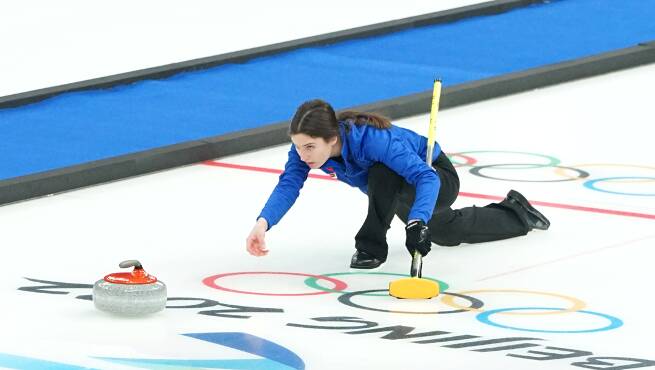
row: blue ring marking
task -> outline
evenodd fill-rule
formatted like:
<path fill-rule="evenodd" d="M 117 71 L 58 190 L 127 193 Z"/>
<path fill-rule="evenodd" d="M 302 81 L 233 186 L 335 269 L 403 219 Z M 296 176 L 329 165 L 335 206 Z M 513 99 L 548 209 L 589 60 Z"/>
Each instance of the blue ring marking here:
<path fill-rule="evenodd" d="M 597 312 L 584 310 L 574 311 L 607 318 L 610 322 L 610 324 L 604 327 L 594 329 L 580 330 L 550 330 L 528 329 L 503 325 L 491 321 L 489 318 L 492 314 L 507 311 L 532 310 L 566 310 L 561 308 L 535 307 L 519 307 L 517 308 L 504 308 L 485 311 L 480 313 L 476 316 L 477 320 L 485 324 L 502 328 L 521 331 L 547 333 L 586 333 L 603 331 L 615 329 L 623 325 L 623 321 L 615 317 L 605 314 Z"/>
<path fill-rule="evenodd" d="M 632 193 L 618 192 L 601 189 L 596 187 L 595 183 L 602 181 L 612 180 L 631 179 L 644 179 L 655 180 L 655 177 L 609 177 L 605 178 L 602 178 L 591 180 L 586 181 L 583 185 L 589 189 L 607 193 L 623 195 L 634 196 L 655 196 L 655 193 Z"/>
<path fill-rule="evenodd" d="M 133 366 L 157 370 L 186 370 L 200 368 L 204 369 L 257 370 L 295 370 L 293 368 L 273 360 L 267 359 L 217 359 L 219 360 L 210 359 L 199 360 L 193 359 L 145 359 L 97 357 L 99 359 L 118 364 Z"/>
<path fill-rule="evenodd" d="M 8 353 L 0 353 L 0 366 L 13 369 L 40 370 L 82 370 L 86 369 L 91 370 L 96 370 L 92 368 L 84 367 L 69 364 L 56 362 L 39 359 L 30 357 L 7 354 Z"/>

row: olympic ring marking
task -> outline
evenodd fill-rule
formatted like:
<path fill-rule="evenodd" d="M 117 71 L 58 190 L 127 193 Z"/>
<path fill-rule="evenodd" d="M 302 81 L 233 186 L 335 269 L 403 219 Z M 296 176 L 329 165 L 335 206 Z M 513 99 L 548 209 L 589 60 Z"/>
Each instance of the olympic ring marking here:
<path fill-rule="evenodd" d="M 323 274 L 321 276 L 331 277 L 332 276 L 353 275 L 357 274 L 372 275 L 385 275 L 407 277 L 408 275 L 396 273 L 378 272 L 345 272 L 341 273 L 337 273 Z M 323 287 L 318 284 L 318 279 L 311 277 L 305 280 L 305 284 L 310 287 L 316 289 L 331 292 L 351 293 L 347 291 L 331 289 Z M 423 276 L 423 278 L 437 282 L 439 285 L 439 289 L 442 293 L 449 288 L 448 284 L 442 281 L 435 279 Z M 388 296 L 388 294 L 369 294 L 372 296 Z"/>
<path fill-rule="evenodd" d="M 230 276 L 252 274 L 259 275 L 263 274 L 284 275 L 301 276 L 330 281 L 335 285 L 333 290 L 338 291 L 344 290 L 347 286 L 347 284 L 340 280 L 328 277 L 303 273 L 281 272 L 234 272 L 232 273 L 227 273 L 215 275 L 203 279 L 203 284 L 215 289 L 238 293 L 269 296 L 301 296 L 327 294 L 331 292 L 326 291 L 322 291 L 307 293 L 265 293 L 245 291 L 227 288 L 216 284 L 216 280 L 223 277 Z"/>
<path fill-rule="evenodd" d="M 597 312 L 584 310 L 576 311 L 578 312 L 602 317 L 609 320 L 609 325 L 600 328 L 581 330 L 552 330 L 530 329 L 522 328 L 499 324 L 494 322 L 489 319 L 490 316 L 496 313 L 508 311 L 529 310 L 561 310 L 566 311 L 566 309 L 541 307 L 522 307 L 518 308 L 507 308 L 490 310 L 477 315 L 476 318 L 482 323 L 506 329 L 530 332 L 551 333 L 586 333 L 603 331 L 615 329 L 623 325 L 623 321 L 613 316 Z"/>
<path fill-rule="evenodd" d="M 467 152 L 449 153 L 448 156 L 456 167 L 470 166 L 469 172 L 474 175 L 493 180 L 523 182 L 559 182 L 579 180 L 590 177 L 590 173 L 578 167 L 628 167 L 655 170 L 655 167 L 639 165 L 611 164 L 583 164 L 572 166 L 559 166 L 560 160 L 554 157 L 542 154 L 525 152 L 509 151 L 465 151 Z M 557 175 L 564 177 L 562 180 L 526 180 L 502 178 L 485 175 L 480 171 L 487 168 L 502 167 L 514 166 L 508 169 L 524 169 L 548 167 L 554 167 Z M 479 161 L 471 156 L 464 155 L 471 153 L 499 153 L 524 154 L 536 156 L 548 159 L 551 162 L 544 164 L 524 164 L 520 163 L 502 164 L 474 165 Z M 597 191 L 614 194 L 633 196 L 655 196 L 655 193 L 631 193 L 606 190 L 598 188 L 595 184 L 602 181 L 637 179 L 650 182 L 655 181 L 655 177 L 640 177 L 636 176 L 630 177 L 609 177 L 590 180 L 583 184 L 586 188 Z M 466 163 L 457 163 L 451 159 L 457 156 L 466 159 Z M 566 173 L 565 170 L 576 172 L 577 176 L 572 176 Z"/>
<path fill-rule="evenodd" d="M 453 153 L 450 155 L 455 156 L 461 156 L 465 158 L 472 158 L 475 162 L 475 159 L 464 155 L 466 154 L 477 153 L 501 153 L 516 154 L 529 155 L 544 158 L 546 158 L 549 162 L 545 164 L 520 164 L 521 166 L 529 166 L 522 169 L 550 167 L 557 166 L 562 162 L 560 160 L 554 157 L 542 154 L 536 153 L 525 152 L 513 151 L 501 151 L 485 150 L 483 151 L 468 151 Z"/>
<path fill-rule="evenodd" d="M 575 298 L 554 293 L 534 291 L 505 289 L 501 290 L 492 290 L 488 289 L 468 291 L 458 293 L 442 292 L 441 302 L 455 308 L 455 310 L 422 312 L 418 311 L 409 311 L 389 310 L 370 307 L 354 303 L 351 298 L 358 295 L 367 295 L 374 292 L 388 292 L 387 288 L 378 290 L 367 290 L 351 292 L 346 292 L 338 297 L 338 301 L 350 307 L 379 312 L 414 314 L 443 314 L 469 312 L 478 312 L 476 319 L 482 323 L 506 329 L 531 332 L 554 333 L 588 333 L 615 329 L 623 325 L 623 321 L 616 317 L 598 312 L 583 310 L 585 303 Z M 203 284 L 216 289 L 238 293 L 258 295 L 277 296 L 299 296 L 324 294 L 343 291 L 347 286 L 346 282 L 323 275 L 315 275 L 302 273 L 282 272 L 237 272 L 214 275 L 203 279 Z M 490 320 L 490 316 L 497 313 L 505 313 L 509 315 L 538 315 L 559 314 L 569 312 L 579 312 L 608 319 L 610 323 L 604 327 L 581 330 L 552 330 L 530 329 L 500 324 Z M 216 284 L 216 280 L 222 277 L 247 274 L 270 274 L 300 276 L 310 277 L 305 280 L 305 284 L 315 284 L 319 292 L 284 294 L 251 292 L 227 288 Z M 574 304 L 568 308 L 536 307 L 523 307 L 503 308 L 484 311 L 480 309 L 484 304 L 481 300 L 461 293 L 479 293 L 482 292 L 501 292 L 539 294 L 567 299 Z M 323 288 L 316 282 L 321 279 L 327 280 L 335 284 L 335 289 Z M 469 301 L 470 305 L 466 307 L 454 303 L 453 297 L 458 297 Z M 507 313 L 509 311 L 526 311 L 528 310 L 555 311 L 551 312 Z M 345 273 L 333 273 L 328 275 L 348 275 L 356 273 L 347 272 Z M 401 274 L 385 273 L 367 273 L 372 274 L 393 275 L 406 276 Z M 439 283 L 445 285 L 447 290 L 447 284 L 435 279 Z"/>
<path fill-rule="evenodd" d="M 578 177 L 568 177 L 564 179 L 552 180 L 531 180 L 511 179 L 495 177 L 482 174 L 481 171 L 483 169 L 496 167 L 509 166 L 523 166 L 523 164 L 490 164 L 488 165 L 478 166 L 474 166 L 469 169 L 470 173 L 477 176 L 489 179 L 505 181 L 524 182 L 559 182 L 572 181 L 589 177 L 589 173 L 583 170 L 571 167 L 555 165 L 550 167 L 566 169 L 573 171 L 578 173 Z M 516 167 L 510 169 L 517 169 Z M 524 169 L 519 167 L 518 168 L 519 169 Z"/>
<path fill-rule="evenodd" d="M 631 193 L 612 191 L 598 188 L 594 185 L 598 182 L 612 180 L 635 179 L 644 179 L 655 180 L 655 177 L 610 177 L 606 178 L 602 178 L 591 180 L 586 181 L 583 185 L 588 188 L 594 190 L 607 193 L 623 195 L 634 196 L 655 196 L 655 193 Z"/>
<path fill-rule="evenodd" d="M 510 289 L 498 289 L 494 290 L 490 289 L 484 289 L 480 290 L 475 290 L 458 292 L 467 295 L 473 293 L 487 293 L 491 292 L 500 293 L 521 293 L 542 295 L 562 298 L 571 302 L 573 304 L 567 309 L 561 309 L 561 311 L 555 312 L 543 312 L 521 313 L 512 313 L 508 315 L 540 315 L 559 314 L 579 311 L 586 307 L 586 304 L 582 301 L 576 298 L 555 293 L 535 291 Z M 452 307 L 470 311 L 484 312 L 484 310 L 478 308 L 472 309 L 456 304 L 451 296 L 445 296 L 441 298 L 442 303 Z"/>
<path fill-rule="evenodd" d="M 423 312 L 419 311 L 403 311 L 387 310 L 369 307 L 354 303 L 351 299 L 354 296 L 359 295 L 363 295 L 374 292 L 388 292 L 387 288 L 386 289 L 372 290 L 357 291 L 343 294 L 338 297 L 339 302 L 347 306 L 367 310 L 380 312 L 393 313 L 422 314 L 444 314 L 465 312 L 477 309 L 483 306 L 483 302 L 479 299 L 461 294 L 447 292 L 443 292 L 440 294 L 455 296 L 467 300 L 472 303 L 468 308 L 455 310 Z"/>

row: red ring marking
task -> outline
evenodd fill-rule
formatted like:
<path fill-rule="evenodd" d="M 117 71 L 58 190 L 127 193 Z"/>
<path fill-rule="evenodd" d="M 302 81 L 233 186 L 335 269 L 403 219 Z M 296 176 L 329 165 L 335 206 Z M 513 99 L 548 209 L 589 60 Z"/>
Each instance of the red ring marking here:
<path fill-rule="evenodd" d="M 475 158 L 465 155 L 457 153 L 446 153 L 447 156 L 458 157 L 464 158 L 467 161 L 464 163 L 453 163 L 454 168 L 455 167 L 468 166 L 472 166 L 478 162 Z"/>
<path fill-rule="evenodd" d="M 203 284 L 209 287 L 230 292 L 246 294 L 272 296 L 300 296 L 313 295 L 328 294 L 337 291 L 341 291 L 347 288 L 347 284 L 340 280 L 329 277 L 302 273 L 284 272 L 235 272 L 231 273 L 227 273 L 215 275 L 203 279 Z M 308 293 L 289 293 L 285 294 L 281 293 L 267 293 L 251 292 L 227 288 L 216 284 L 216 280 L 223 277 L 238 275 L 244 275 L 247 274 L 266 274 L 289 275 L 308 277 L 313 277 L 311 278 L 326 280 L 334 284 L 334 288 L 330 291 L 320 291 Z"/>
<path fill-rule="evenodd" d="M 246 170 L 269 173 L 278 174 L 278 175 L 284 172 L 283 170 L 260 167 L 240 165 L 221 162 L 219 162 L 212 160 L 203 161 L 202 164 L 216 167 L 220 167 L 236 169 Z M 337 179 L 329 175 L 324 175 L 312 173 L 309 173 L 307 177 L 327 180 L 337 181 L 335 180 Z"/>

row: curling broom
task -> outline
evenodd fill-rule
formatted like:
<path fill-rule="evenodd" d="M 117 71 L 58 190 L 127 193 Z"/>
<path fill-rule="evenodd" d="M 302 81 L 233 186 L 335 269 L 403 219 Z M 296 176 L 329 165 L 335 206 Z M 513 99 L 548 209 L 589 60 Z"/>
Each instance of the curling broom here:
<path fill-rule="evenodd" d="M 419 252 L 415 250 L 412 257 L 412 261 L 409 278 L 405 278 L 392 281 L 389 285 L 389 294 L 397 298 L 404 298 L 427 299 L 435 297 L 439 294 L 439 286 L 437 282 L 422 278 L 422 256 Z M 427 146 L 426 161 L 429 167 L 432 165 L 432 160 L 436 131 L 436 117 L 438 110 L 441 91 L 441 81 L 437 79 L 434 82 L 428 134 L 427 139 Z"/>

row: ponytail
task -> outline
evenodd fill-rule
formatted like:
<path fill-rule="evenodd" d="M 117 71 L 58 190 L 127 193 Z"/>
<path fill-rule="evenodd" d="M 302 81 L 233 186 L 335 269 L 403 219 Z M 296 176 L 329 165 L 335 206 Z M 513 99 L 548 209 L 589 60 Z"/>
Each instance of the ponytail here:
<path fill-rule="evenodd" d="M 288 133 L 290 135 L 301 134 L 305 134 L 312 137 L 320 137 L 327 141 L 332 138 L 340 135 L 339 130 L 339 122 L 347 122 L 346 130 L 350 130 L 350 124 L 363 125 L 369 125 L 381 129 L 387 129 L 391 127 L 390 119 L 379 114 L 375 113 L 368 113 L 353 111 L 345 111 L 341 112 L 337 115 L 330 104 L 320 99 L 314 99 L 305 102 L 298 107 L 290 123 Z"/>
<path fill-rule="evenodd" d="M 376 113 L 368 113 L 353 111 L 342 111 L 337 116 L 337 120 L 340 121 L 350 122 L 358 125 L 362 125 L 366 124 L 374 127 L 382 129 L 386 129 L 391 127 L 390 119 L 386 117 Z"/>

